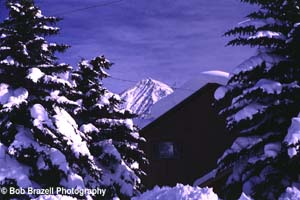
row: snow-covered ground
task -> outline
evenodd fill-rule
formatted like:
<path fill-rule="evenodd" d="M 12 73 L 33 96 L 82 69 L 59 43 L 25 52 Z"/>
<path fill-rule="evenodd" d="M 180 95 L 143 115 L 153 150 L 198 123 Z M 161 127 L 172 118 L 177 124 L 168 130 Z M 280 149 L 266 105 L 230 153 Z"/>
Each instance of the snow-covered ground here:
<path fill-rule="evenodd" d="M 296 187 L 290 187 L 286 188 L 286 191 L 280 196 L 279 200 L 299 200 L 300 198 L 300 190 Z"/>
<path fill-rule="evenodd" d="M 187 185 L 178 184 L 174 187 L 170 187 L 166 186 L 160 187 L 157 186 L 152 189 L 153 190 L 147 191 L 141 195 L 132 199 L 133 200 L 222 200 L 218 198 L 217 194 L 214 193 L 212 188 L 204 187 L 206 188 L 194 187 Z M 296 188 L 298 187 L 288 187 L 284 193 L 279 197 L 279 200 L 299 200 L 300 198 L 300 193 L 299 189 Z M 238 200 L 255 200 L 248 196 L 244 193 L 242 193 Z"/>
<path fill-rule="evenodd" d="M 156 186 L 155 188 L 142 194 L 141 196 L 131 199 L 133 200 L 218 200 L 218 196 L 213 192 L 212 188 L 208 188 L 192 187 L 188 185 L 177 184 L 175 187 L 166 187 L 168 186 L 160 187 Z"/>

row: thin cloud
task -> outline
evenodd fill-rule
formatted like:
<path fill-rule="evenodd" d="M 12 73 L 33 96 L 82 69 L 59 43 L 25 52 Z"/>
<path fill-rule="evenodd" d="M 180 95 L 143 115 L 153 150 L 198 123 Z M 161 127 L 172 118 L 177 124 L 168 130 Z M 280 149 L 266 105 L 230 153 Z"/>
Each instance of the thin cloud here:
<path fill-rule="evenodd" d="M 184 1 L 180 0 L 154 0 L 150 1 L 142 0 L 137 1 L 131 0 L 125 0 L 119 3 L 101 7 L 97 7 L 68 14 L 63 16 L 64 20 L 59 23 L 61 34 L 56 36 L 55 40 L 70 44 L 72 48 L 61 56 L 62 60 L 75 65 L 82 56 L 88 58 L 103 54 L 116 63 L 110 72 L 114 76 L 135 80 L 145 77 L 152 77 L 172 85 L 175 81 L 178 85 L 190 79 L 194 75 L 203 71 L 218 69 L 229 71 L 253 53 L 252 49 L 224 48 L 228 39 L 221 37 L 224 32 L 240 21 L 253 8 L 247 7 L 235 0 L 213 0 L 209 1 L 199 0 Z M 110 0 L 89 0 L 85 1 L 75 0 L 57 0 L 45 1 L 39 0 L 38 4 L 47 15 L 64 12 L 98 4 Z M 111 85 L 116 92 L 125 89 L 124 83 L 116 81 Z M 0 7 L 0 13 L 2 13 L 3 7 Z"/>

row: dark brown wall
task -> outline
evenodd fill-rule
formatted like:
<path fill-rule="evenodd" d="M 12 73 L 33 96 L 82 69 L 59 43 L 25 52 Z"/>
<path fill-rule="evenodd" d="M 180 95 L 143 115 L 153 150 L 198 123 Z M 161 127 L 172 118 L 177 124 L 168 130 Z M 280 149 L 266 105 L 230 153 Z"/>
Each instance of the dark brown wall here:
<path fill-rule="evenodd" d="M 147 141 L 143 148 L 149 160 L 150 164 L 147 168 L 147 176 L 144 181 L 145 184 L 149 189 L 155 185 L 169 185 L 173 186 L 177 183 L 192 184 L 196 179 L 201 177 L 216 167 L 217 159 L 221 156 L 225 149 L 231 145 L 233 138 L 226 131 L 224 121 L 220 119 L 212 106 L 214 100 L 213 95 L 215 90 L 219 84 L 208 84 L 180 104 L 146 127 L 141 132 L 142 136 L 146 138 Z M 154 152 L 155 144 L 160 141 L 173 141 L 179 144 L 180 154 L 178 158 L 170 159 L 158 159 Z"/>

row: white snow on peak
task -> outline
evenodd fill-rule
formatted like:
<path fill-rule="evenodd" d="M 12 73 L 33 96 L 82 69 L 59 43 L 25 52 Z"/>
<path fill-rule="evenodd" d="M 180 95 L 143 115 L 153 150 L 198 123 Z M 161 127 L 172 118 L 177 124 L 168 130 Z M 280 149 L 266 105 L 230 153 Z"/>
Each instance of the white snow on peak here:
<path fill-rule="evenodd" d="M 127 90 L 121 94 L 121 98 L 125 101 L 123 105 L 123 108 L 131 110 L 134 113 L 138 115 L 148 114 L 150 111 L 152 105 L 163 98 L 173 93 L 173 90 L 167 85 L 159 81 L 150 78 L 146 78 L 139 82 L 133 87 Z"/>
<path fill-rule="evenodd" d="M 209 71 L 205 71 L 201 73 L 214 76 L 221 77 L 228 79 L 229 79 L 230 75 L 228 72 L 226 72 L 218 70 L 213 70 Z"/>

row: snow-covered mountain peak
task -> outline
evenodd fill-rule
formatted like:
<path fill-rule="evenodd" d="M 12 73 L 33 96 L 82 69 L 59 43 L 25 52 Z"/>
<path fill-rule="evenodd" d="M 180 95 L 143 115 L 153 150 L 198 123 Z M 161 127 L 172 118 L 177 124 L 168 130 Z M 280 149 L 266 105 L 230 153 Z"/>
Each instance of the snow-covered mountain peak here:
<path fill-rule="evenodd" d="M 130 110 L 136 114 L 146 116 L 150 111 L 151 106 L 161 99 L 167 96 L 173 92 L 172 88 L 171 88 L 167 85 L 159 81 L 155 80 L 151 78 L 147 78 L 140 81 L 134 86 L 125 91 L 121 94 L 121 98 L 125 101 L 123 105 L 123 107 Z"/>

